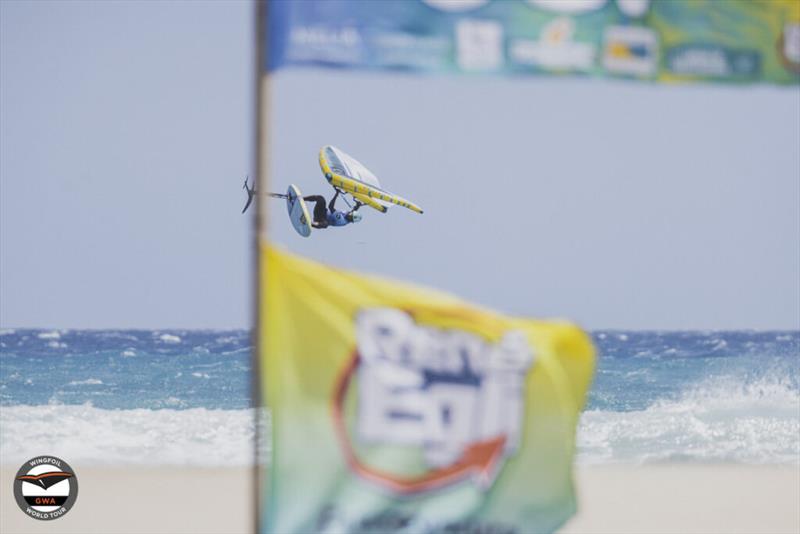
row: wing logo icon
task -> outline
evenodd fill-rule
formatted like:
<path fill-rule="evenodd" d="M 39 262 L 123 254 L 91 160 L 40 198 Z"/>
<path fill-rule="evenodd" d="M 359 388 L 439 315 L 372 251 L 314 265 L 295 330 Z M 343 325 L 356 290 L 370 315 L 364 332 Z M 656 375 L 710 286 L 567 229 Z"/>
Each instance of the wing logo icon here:
<path fill-rule="evenodd" d="M 18 476 L 16 480 L 20 480 L 39 485 L 45 490 L 62 481 L 73 476 L 73 473 L 63 472 L 50 472 L 37 475 L 28 475 Z"/>

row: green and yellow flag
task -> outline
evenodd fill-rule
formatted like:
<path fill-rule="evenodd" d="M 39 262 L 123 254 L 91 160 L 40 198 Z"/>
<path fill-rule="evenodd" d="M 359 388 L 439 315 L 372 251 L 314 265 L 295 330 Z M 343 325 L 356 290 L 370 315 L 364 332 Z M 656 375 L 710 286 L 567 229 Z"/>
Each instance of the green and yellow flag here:
<path fill-rule="evenodd" d="M 594 369 L 594 351 L 588 336 L 571 324 L 507 317 L 428 288 L 335 269 L 264 246 L 261 292 L 261 381 L 266 403 L 272 412 L 272 459 L 266 470 L 262 531 L 282 533 L 339 532 L 547 532 L 557 529 L 575 510 L 572 469 L 576 425 Z"/>

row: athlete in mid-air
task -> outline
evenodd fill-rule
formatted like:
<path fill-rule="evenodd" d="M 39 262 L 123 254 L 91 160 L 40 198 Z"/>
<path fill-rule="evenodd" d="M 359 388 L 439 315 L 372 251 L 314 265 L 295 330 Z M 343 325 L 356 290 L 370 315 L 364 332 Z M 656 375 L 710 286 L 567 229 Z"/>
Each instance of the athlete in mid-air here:
<path fill-rule="evenodd" d="M 362 216 L 357 210 L 363 205 L 357 202 L 354 208 L 347 212 L 340 211 L 335 209 L 335 204 L 340 192 L 338 189 L 326 208 L 326 203 L 325 198 L 321 195 L 313 195 L 303 197 L 304 201 L 316 203 L 313 210 L 313 220 L 312 225 L 314 228 L 323 229 L 329 226 L 343 226 L 361 221 Z"/>
<path fill-rule="evenodd" d="M 340 192 L 337 188 L 335 194 L 326 207 L 326 199 L 321 195 L 314 195 L 302 197 L 305 201 L 314 202 L 313 217 L 312 225 L 314 228 L 323 229 L 329 226 L 344 226 L 348 224 L 361 221 L 362 217 L 358 210 L 363 204 L 357 201 L 354 208 L 349 211 L 345 212 L 335 209 L 335 204 Z M 244 188 L 247 192 L 248 196 L 247 202 L 242 212 L 243 213 L 248 209 L 256 193 L 255 188 L 248 185 L 247 177 L 244 183 Z M 270 196 L 281 198 L 286 198 L 286 195 L 274 193 L 269 193 Z"/>

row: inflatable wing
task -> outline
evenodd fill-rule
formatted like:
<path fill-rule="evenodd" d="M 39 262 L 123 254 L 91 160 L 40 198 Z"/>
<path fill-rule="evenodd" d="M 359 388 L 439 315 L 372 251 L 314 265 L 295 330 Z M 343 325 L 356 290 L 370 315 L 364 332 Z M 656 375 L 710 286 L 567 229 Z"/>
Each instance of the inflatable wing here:
<path fill-rule="evenodd" d="M 342 151 L 328 144 L 320 150 L 319 160 L 321 169 L 326 179 L 332 186 L 352 195 L 355 199 L 366 204 L 375 209 L 384 212 L 392 204 L 404 207 L 421 214 L 423 210 L 415 204 L 399 196 L 382 189 L 376 176 L 359 162 Z"/>

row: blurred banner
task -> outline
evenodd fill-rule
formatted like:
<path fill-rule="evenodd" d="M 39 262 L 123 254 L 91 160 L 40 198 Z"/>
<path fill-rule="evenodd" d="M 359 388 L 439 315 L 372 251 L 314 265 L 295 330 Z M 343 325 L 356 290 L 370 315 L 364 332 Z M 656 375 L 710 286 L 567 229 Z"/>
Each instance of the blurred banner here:
<path fill-rule="evenodd" d="M 551 532 L 575 511 L 572 471 L 575 430 L 594 368 L 594 350 L 587 335 L 569 324 L 506 317 L 433 290 L 334 269 L 264 246 L 261 293 L 262 387 L 272 414 L 272 460 L 265 472 L 268 480 L 261 530 L 280 534 L 319 532 Z"/>
<path fill-rule="evenodd" d="M 265 70 L 305 65 L 340 68 L 381 69 L 434 73 L 549 74 L 603 75 L 661 81 L 763 82 L 797 85 L 800 81 L 800 0 L 460 0 L 304 0 L 270 2 Z"/>

